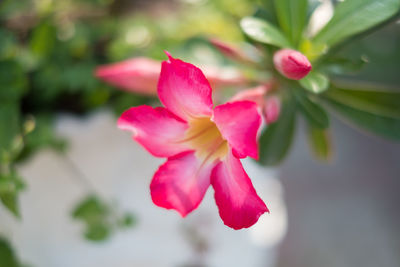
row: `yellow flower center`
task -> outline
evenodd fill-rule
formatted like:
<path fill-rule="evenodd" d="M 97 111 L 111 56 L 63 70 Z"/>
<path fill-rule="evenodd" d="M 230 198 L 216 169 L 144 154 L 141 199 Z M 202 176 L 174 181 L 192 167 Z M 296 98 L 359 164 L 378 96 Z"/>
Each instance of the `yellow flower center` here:
<path fill-rule="evenodd" d="M 227 141 L 223 138 L 220 132 L 215 123 L 211 121 L 209 117 L 205 117 L 201 118 L 192 119 L 189 123 L 189 127 L 185 134 L 184 141 L 188 142 L 191 147 L 196 151 L 195 155 L 202 160 L 211 162 L 218 159 L 220 160 L 224 158 L 227 154 L 229 150 Z"/>

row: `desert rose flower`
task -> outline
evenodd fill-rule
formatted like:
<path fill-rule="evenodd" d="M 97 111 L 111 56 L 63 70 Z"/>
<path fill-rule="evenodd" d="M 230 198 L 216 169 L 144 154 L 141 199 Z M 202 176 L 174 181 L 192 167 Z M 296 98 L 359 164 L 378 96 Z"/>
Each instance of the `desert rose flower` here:
<path fill-rule="evenodd" d="M 115 86 L 124 90 L 136 93 L 148 95 L 157 95 L 157 84 L 161 68 L 161 62 L 148 58 L 142 57 L 138 57 L 115 63 L 103 65 L 96 68 L 95 72 L 95 76 L 111 85 Z M 247 82 L 246 78 L 236 69 L 226 68 L 206 67 L 203 69 L 208 80 L 214 88 L 234 85 L 234 86 L 246 84 Z"/>
<path fill-rule="evenodd" d="M 193 65 L 174 58 L 168 54 L 169 60 L 163 61 L 158 86 L 158 95 L 164 107 L 153 108 L 145 105 L 131 108 L 123 113 L 118 121 L 119 128 L 133 132 L 133 138 L 155 157 L 166 157 L 167 161 L 161 165 L 154 175 L 150 186 L 151 196 L 154 203 L 163 208 L 176 210 L 183 217 L 198 207 L 210 185 L 213 187 L 220 216 L 226 225 L 235 229 L 247 228 L 254 224 L 263 213 L 268 212 L 266 205 L 257 194 L 250 179 L 243 168 L 240 159 L 248 156 L 258 159 L 257 132 L 261 123 L 261 119 L 255 103 L 250 101 L 243 101 L 231 102 L 217 106 L 213 108 L 212 95 L 212 89 L 202 71 Z"/>
<path fill-rule="evenodd" d="M 311 71 L 312 67 L 311 63 L 309 61 L 306 56 L 295 50 L 289 49 L 284 49 L 277 51 L 274 55 L 273 59 L 275 67 L 282 75 L 290 79 L 299 80 L 303 78 Z"/>

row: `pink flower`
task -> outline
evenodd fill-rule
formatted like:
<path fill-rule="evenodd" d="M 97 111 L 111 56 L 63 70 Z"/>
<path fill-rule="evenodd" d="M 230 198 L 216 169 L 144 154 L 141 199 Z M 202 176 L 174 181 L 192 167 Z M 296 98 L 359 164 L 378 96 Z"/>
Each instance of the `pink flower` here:
<path fill-rule="evenodd" d="M 282 75 L 290 79 L 299 80 L 303 78 L 311 71 L 312 67 L 311 63 L 309 61 L 306 56 L 297 51 L 290 49 L 284 49 L 277 51 L 274 55 L 273 59 L 275 67 Z"/>
<path fill-rule="evenodd" d="M 230 99 L 233 101 L 239 101 L 246 100 L 255 102 L 260 110 L 261 114 L 263 114 L 266 123 L 269 124 L 274 122 L 278 120 L 280 112 L 280 101 L 278 97 L 274 96 L 268 96 L 267 98 L 267 94 L 271 89 L 271 84 L 265 84 L 259 86 L 241 91 L 235 95 Z"/>
<path fill-rule="evenodd" d="M 112 85 L 131 92 L 149 95 L 156 95 L 157 89 L 157 83 L 161 67 L 161 62 L 151 59 L 142 57 L 138 57 L 116 63 L 99 66 L 95 71 L 95 76 Z M 205 74 L 212 85 L 216 87 L 221 87 L 235 85 L 242 85 L 247 83 L 246 79 L 239 71 L 230 69 L 210 67 L 205 67 Z"/>
<path fill-rule="evenodd" d="M 167 161 L 156 171 L 150 186 L 152 200 L 157 206 L 178 211 L 183 218 L 198 207 L 210 185 L 215 189 L 215 200 L 218 207 L 220 216 L 226 225 L 235 229 L 247 228 L 254 224 L 263 213 L 268 211 L 267 207 L 257 194 L 248 176 L 242 166 L 240 159 L 249 156 L 258 159 L 257 132 L 260 126 L 261 120 L 255 102 L 245 101 L 232 102 L 213 107 L 211 87 L 201 70 L 193 65 L 173 58 L 168 54 L 169 60 L 162 63 L 160 78 L 158 84 L 158 95 L 165 107 L 153 108 L 145 105 L 131 108 L 123 113 L 118 121 L 118 125 L 120 129 L 132 131 L 134 139 L 153 155 L 157 157 L 166 157 Z"/>
<path fill-rule="evenodd" d="M 128 91 L 132 91 L 143 94 L 154 95 L 156 94 L 157 82 L 159 76 L 161 65 L 160 67 L 160 62 L 147 58 L 139 57 L 116 63 L 101 66 L 96 69 L 95 74 L 96 77 L 101 79 L 110 84 Z"/>

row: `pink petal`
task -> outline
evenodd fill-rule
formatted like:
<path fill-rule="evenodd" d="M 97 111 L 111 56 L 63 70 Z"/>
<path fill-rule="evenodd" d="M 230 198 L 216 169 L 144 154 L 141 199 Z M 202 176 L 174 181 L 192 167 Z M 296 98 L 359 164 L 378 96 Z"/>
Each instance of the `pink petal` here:
<path fill-rule="evenodd" d="M 259 112 L 258 112 L 256 103 L 249 101 L 238 101 L 236 102 L 232 102 L 217 106 L 214 110 L 213 120 L 224 137 L 232 148 L 234 155 L 239 158 L 243 158 L 248 156 L 258 159 L 257 132 L 261 124 L 261 118 Z"/>
<path fill-rule="evenodd" d="M 272 123 L 278 120 L 280 112 L 280 101 L 278 97 L 272 96 L 273 97 L 269 97 L 265 102 L 265 107 L 264 114 L 266 122 L 267 123 Z"/>
<path fill-rule="evenodd" d="M 169 55 L 169 60 L 162 62 L 162 66 L 158 86 L 158 94 L 161 101 L 165 106 L 165 107 L 176 115 L 183 119 L 188 119 L 196 117 L 200 117 L 211 116 L 213 104 L 211 96 L 212 94 L 212 90 L 202 71 L 193 65 L 171 57 Z"/>
<path fill-rule="evenodd" d="M 275 67 L 282 75 L 290 79 L 299 80 L 303 78 L 311 71 L 312 67 L 311 63 L 309 61 L 306 56 L 295 50 L 289 49 L 282 49 L 275 53 L 273 59 Z"/>
<path fill-rule="evenodd" d="M 202 200 L 210 184 L 210 178 L 211 172 L 215 164 L 204 164 L 195 157 L 194 152 L 185 152 L 171 158 L 158 169 L 154 176 L 150 186 L 151 194 L 152 199 L 155 205 L 168 209 L 173 209 L 177 211 L 184 217 L 193 210 L 196 209 Z"/>
<path fill-rule="evenodd" d="M 134 107 L 129 109 L 122 114 L 118 121 L 118 127 L 123 130 L 128 130 L 134 133 L 133 138 L 154 156 L 159 157 L 169 157 L 190 149 L 185 143 L 178 142 L 183 139 L 185 132 L 188 127 L 187 123 L 181 120 L 164 108 L 153 108 L 149 106 L 143 105 L 142 106 Z"/>
<path fill-rule="evenodd" d="M 213 169 L 211 177 L 211 183 L 215 192 L 215 200 L 218 207 L 220 216 L 224 222 L 224 224 L 236 230 L 249 227 L 256 223 L 262 214 L 269 211 L 262 199 L 257 194 L 252 184 L 250 179 L 243 168 L 240 160 L 235 157 L 230 153 L 225 160 L 225 161 L 218 163 L 216 167 Z"/>
<path fill-rule="evenodd" d="M 161 63 L 152 59 L 144 58 L 135 58 L 112 64 L 104 65 L 97 68 L 95 72 L 95 76 L 114 86 L 119 87 L 128 91 L 144 94 L 155 95 L 157 90 L 157 83 L 161 67 Z"/>

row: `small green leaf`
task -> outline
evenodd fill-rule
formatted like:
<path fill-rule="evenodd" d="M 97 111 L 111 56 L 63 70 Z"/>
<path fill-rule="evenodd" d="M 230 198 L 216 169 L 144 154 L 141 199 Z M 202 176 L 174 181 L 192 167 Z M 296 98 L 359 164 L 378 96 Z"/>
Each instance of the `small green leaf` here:
<path fill-rule="evenodd" d="M 95 224 L 90 224 L 90 226 L 86 229 L 84 234 L 87 239 L 96 242 L 98 242 L 106 240 L 110 236 L 111 232 L 111 226 L 103 223 L 93 223 Z"/>
<path fill-rule="evenodd" d="M 245 34 L 254 40 L 263 43 L 275 46 L 284 48 L 291 47 L 290 43 L 278 28 L 267 22 L 261 19 L 253 17 L 246 17 L 241 20 L 241 27 Z"/>
<path fill-rule="evenodd" d="M 277 15 L 279 23 L 286 35 L 296 48 L 302 36 L 302 35 L 306 21 L 308 5 L 308 0 L 275 0 L 274 2 Z"/>
<path fill-rule="evenodd" d="M 74 218 L 80 219 L 89 223 L 91 222 L 95 222 L 104 218 L 109 214 L 109 208 L 97 197 L 93 195 L 90 195 L 81 202 L 78 205 L 75 209 L 72 214 Z"/>
<path fill-rule="evenodd" d="M 118 224 L 121 228 L 127 228 L 132 226 L 136 224 L 137 219 L 136 218 L 133 214 L 127 213 L 126 213 L 119 219 Z"/>
<path fill-rule="evenodd" d="M 335 101 L 343 104 L 353 108 L 369 112 L 375 114 L 400 119 L 400 91 L 377 90 L 369 89 L 362 90 L 358 89 L 331 88 L 331 89 L 325 92 L 324 96 L 329 98 Z"/>
<path fill-rule="evenodd" d="M 102 241 L 108 238 L 112 230 L 112 226 L 110 223 L 110 208 L 104 203 L 95 195 L 91 195 L 86 197 L 83 201 L 79 203 L 75 209 L 72 214 L 73 218 L 78 219 L 84 222 L 86 227 L 84 232 L 84 236 L 89 240 L 94 241 Z"/>
<path fill-rule="evenodd" d="M 317 127 L 316 128 L 314 124 L 310 123 L 308 125 L 308 139 L 310 147 L 314 155 L 319 159 L 326 161 L 330 160 L 332 155 L 331 150 L 331 143 L 330 136 L 327 129 L 322 129 Z"/>
<path fill-rule="evenodd" d="M 318 94 L 323 92 L 328 89 L 329 85 L 329 81 L 328 77 L 321 73 L 316 71 L 311 71 L 307 76 L 299 81 L 300 85 L 304 88 L 313 93 L 314 93 Z"/>
<path fill-rule="evenodd" d="M 9 173 L 0 175 L 0 200 L 7 209 L 17 217 L 19 218 L 20 214 L 18 202 L 18 194 L 23 190 L 25 186 L 23 182 L 14 170 Z"/>
<path fill-rule="evenodd" d="M 299 104 L 300 109 L 310 123 L 311 123 L 317 128 L 324 129 L 328 127 L 329 125 L 329 119 L 328 115 L 324 109 L 318 104 L 309 98 L 307 95 L 300 91 L 301 89 L 300 90 L 299 88 L 294 90 L 296 97 L 296 99 Z"/>
<path fill-rule="evenodd" d="M 77 205 L 72 214 L 73 218 L 83 221 L 85 225 L 84 235 L 86 239 L 97 242 L 106 240 L 112 234 L 114 230 L 119 229 L 126 228 L 135 224 L 136 221 L 134 215 L 127 213 L 121 214 L 114 206 L 107 203 L 95 195 L 90 195 Z"/>
<path fill-rule="evenodd" d="M 400 0 L 346 0 L 339 3 L 335 9 L 333 17 L 323 29 L 314 37 L 313 41 L 317 43 L 323 43 L 332 46 L 355 34 L 360 33 L 388 19 L 397 13 L 400 7 Z"/>
<path fill-rule="evenodd" d="M 339 117 L 351 122 L 357 126 L 365 129 L 380 136 L 391 139 L 396 141 L 400 141 L 400 119 L 391 117 L 374 114 L 369 112 L 354 108 L 331 99 L 326 98 L 327 103 L 335 110 L 338 112 Z"/>
<path fill-rule="evenodd" d="M 291 99 L 283 102 L 281 112 L 278 121 L 267 126 L 267 127 L 262 134 L 259 141 L 260 143 L 260 157 L 259 162 L 265 165 L 276 165 L 280 163 L 285 157 L 291 145 L 294 133 L 295 127 L 295 102 Z"/>

